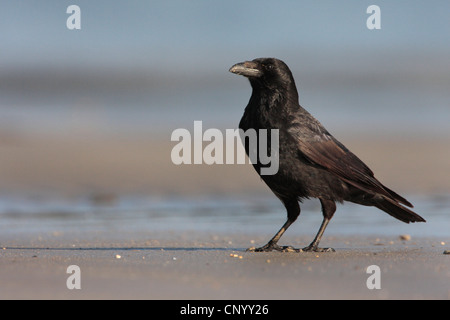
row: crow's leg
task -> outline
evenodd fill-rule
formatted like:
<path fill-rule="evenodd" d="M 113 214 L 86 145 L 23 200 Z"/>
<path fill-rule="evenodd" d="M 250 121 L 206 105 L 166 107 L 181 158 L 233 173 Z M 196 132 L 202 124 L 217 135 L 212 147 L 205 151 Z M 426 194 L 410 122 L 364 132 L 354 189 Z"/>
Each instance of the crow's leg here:
<path fill-rule="evenodd" d="M 336 251 L 332 248 L 319 248 L 318 246 L 322 236 L 329 222 L 333 216 L 336 210 L 336 206 L 335 201 L 329 200 L 320 199 L 322 207 L 323 219 L 322 223 L 317 234 L 314 239 L 310 245 L 302 249 L 302 251 L 311 252 L 333 252 Z"/>
<path fill-rule="evenodd" d="M 287 210 L 287 220 L 282 227 L 277 233 L 267 244 L 262 247 L 258 248 L 250 248 L 246 251 L 261 252 L 268 252 L 273 250 L 287 252 L 296 252 L 301 251 L 290 246 L 286 246 L 280 247 L 277 243 L 281 237 L 284 233 L 289 227 L 298 217 L 300 213 L 300 208 L 298 202 L 296 198 L 292 198 L 288 199 L 281 199 Z"/>

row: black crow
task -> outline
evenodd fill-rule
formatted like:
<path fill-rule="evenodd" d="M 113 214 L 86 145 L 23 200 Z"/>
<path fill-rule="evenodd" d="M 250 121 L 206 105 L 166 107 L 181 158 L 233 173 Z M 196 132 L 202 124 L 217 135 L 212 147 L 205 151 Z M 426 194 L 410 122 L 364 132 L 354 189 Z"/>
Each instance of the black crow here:
<path fill-rule="evenodd" d="M 335 251 L 331 248 L 319 248 L 318 245 L 326 227 L 336 211 L 336 202 L 348 201 L 367 206 L 373 206 L 406 223 L 413 222 L 426 222 L 423 218 L 404 206 L 413 207 L 407 200 L 385 186 L 375 178 L 373 172 L 355 155 L 336 139 L 308 112 L 299 105 L 297 89 L 291 71 L 283 61 L 273 58 L 259 58 L 252 61 L 247 61 L 233 65 L 229 71 L 248 78 L 252 88 L 252 94 L 239 125 L 241 130 L 256 129 L 279 129 L 279 171 L 273 175 L 261 175 L 262 179 L 282 202 L 287 209 L 287 221 L 273 238 L 264 247 L 253 249 L 255 251 Z M 286 246 L 281 248 L 277 243 L 283 234 L 300 214 L 299 202 L 309 198 L 319 198 L 322 207 L 323 221 L 317 234 L 310 245 L 302 249 L 296 249 Z M 263 165 L 259 160 L 252 164 L 259 174 Z M 243 140 L 247 154 L 249 154 L 249 144 Z M 269 144 L 265 152 L 271 152 Z"/>

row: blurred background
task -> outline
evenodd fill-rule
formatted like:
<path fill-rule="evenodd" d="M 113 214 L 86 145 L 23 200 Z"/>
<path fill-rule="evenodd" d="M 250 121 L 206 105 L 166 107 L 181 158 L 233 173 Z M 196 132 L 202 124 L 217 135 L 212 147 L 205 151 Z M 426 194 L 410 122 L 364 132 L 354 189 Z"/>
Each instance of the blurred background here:
<path fill-rule="evenodd" d="M 236 128 L 251 93 L 248 81 L 227 71 L 236 62 L 267 56 L 281 58 L 291 67 L 300 93 L 300 103 L 315 116 L 340 140 L 365 161 L 382 181 L 417 204 L 418 210 L 435 217 L 430 227 L 421 227 L 417 232 L 448 232 L 450 174 L 450 1 L 283 1 L 113 1 L 0 1 L 0 215 L 4 232 L 30 229 L 41 217 L 47 224 L 56 223 L 56 229 L 66 227 L 68 219 L 84 219 L 92 227 L 94 216 L 100 228 L 113 221 L 150 229 L 160 217 L 164 226 L 170 217 L 195 228 L 201 220 L 220 217 L 231 223 L 259 215 L 271 227 L 284 221 L 284 210 L 248 165 L 176 166 L 170 161 L 171 133 L 176 127 L 193 130 L 193 120 L 203 120 L 203 128 Z M 373 4 L 381 7 L 381 31 L 366 28 L 367 7 Z M 81 8 L 81 30 L 68 30 L 66 8 L 74 3 Z M 343 231 L 353 216 L 370 209 L 349 206 L 348 213 L 333 232 Z M 376 214 L 384 224 L 395 223 L 388 215 Z M 310 214 L 312 223 L 319 224 L 320 214 Z M 305 207 L 318 211 L 316 202 Z"/>

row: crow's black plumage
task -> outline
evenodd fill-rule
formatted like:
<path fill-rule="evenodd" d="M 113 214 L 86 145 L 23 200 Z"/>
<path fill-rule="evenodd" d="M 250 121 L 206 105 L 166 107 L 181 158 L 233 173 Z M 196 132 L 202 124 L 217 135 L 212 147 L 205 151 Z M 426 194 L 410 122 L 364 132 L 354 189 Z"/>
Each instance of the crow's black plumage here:
<path fill-rule="evenodd" d="M 330 248 L 320 249 L 318 245 L 325 229 L 336 210 L 336 202 L 348 201 L 367 206 L 374 206 L 404 222 L 426 222 L 423 218 L 404 206 L 413 207 L 411 203 L 378 181 L 371 170 L 356 156 L 337 140 L 309 113 L 299 105 L 297 89 L 291 72 L 285 63 L 275 58 L 260 58 L 236 64 L 230 68 L 230 72 L 248 77 L 253 90 L 251 97 L 239 125 L 240 129 L 279 129 L 279 171 L 273 175 L 260 175 L 263 180 L 286 207 L 288 220 L 276 235 L 263 247 L 253 250 L 258 251 L 269 251 L 273 250 L 286 251 L 334 251 Z M 289 247 L 280 247 L 277 243 L 281 236 L 300 214 L 299 202 L 306 198 L 318 198 L 322 204 L 323 221 L 315 238 L 309 246 L 300 250 Z M 253 165 L 259 174 L 262 165 L 258 160 Z M 248 154 L 249 146 L 244 142 Z"/>

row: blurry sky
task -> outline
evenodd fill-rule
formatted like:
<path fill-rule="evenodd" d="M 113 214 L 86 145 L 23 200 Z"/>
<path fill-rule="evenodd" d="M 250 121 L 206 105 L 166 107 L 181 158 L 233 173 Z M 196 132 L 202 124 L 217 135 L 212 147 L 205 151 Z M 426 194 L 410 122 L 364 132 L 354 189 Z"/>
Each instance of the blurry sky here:
<path fill-rule="evenodd" d="M 2 68 L 24 68 L 38 65 L 68 67 L 72 66 L 135 65 L 178 67 L 188 64 L 198 65 L 205 61 L 211 66 L 214 61 L 226 59 L 233 60 L 296 51 L 299 61 L 303 52 L 325 51 L 329 53 L 356 52 L 367 53 L 386 50 L 443 51 L 450 53 L 450 2 L 445 0 L 421 1 L 362 1 L 358 0 L 334 1 L 208 1 L 204 0 L 134 1 L 88 1 L 84 0 L 66 1 L 2 1 L 0 3 L 0 41 L 2 45 L 0 64 Z M 67 8 L 71 3 L 81 7 L 81 31 L 71 31 L 66 28 Z M 381 30 L 370 31 L 366 28 L 367 6 L 377 4 L 381 9 Z"/>
<path fill-rule="evenodd" d="M 335 1 L 209 1 L 205 0 L 133 1 L 76 0 L 66 1 L 0 1 L 0 125 L 5 126 L 12 122 L 27 128 L 41 120 L 68 127 L 62 120 L 70 115 L 61 112 L 64 102 L 75 101 L 70 107 L 92 105 L 89 109 L 97 113 L 98 119 L 106 119 L 111 106 L 144 107 L 157 110 L 160 124 L 165 110 L 169 119 L 174 109 L 190 110 L 184 114 L 190 122 L 216 116 L 222 119 L 228 114 L 232 120 L 239 118 L 250 94 L 248 83 L 227 72 L 233 63 L 264 56 L 283 58 L 293 70 L 300 92 L 301 101 L 316 108 L 314 113 L 319 119 L 331 112 L 328 124 L 341 116 L 338 112 L 350 106 L 361 112 L 361 120 L 377 116 L 376 108 L 381 105 L 389 109 L 396 104 L 399 118 L 409 108 L 420 115 L 417 119 L 429 118 L 425 125 L 446 128 L 450 115 L 448 88 L 450 84 L 450 0 L 418 1 L 365 1 L 357 0 Z M 67 30 L 67 7 L 73 3 L 81 7 L 81 30 Z M 381 30 L 368 30 L 366 8 L 374 3 L 381 7 Z M 134 112 L 133 124 L 140 121 L 145 126 L 151 121 L 142 113 Z M 131 114 L 114 116 L 122 122 L 111 120 L 108 125 L 117 129 Z M 39 114 L 32 110 L 20 114 L 17 107 L 42 106 Z M 84 120 L 93 119 L 95 115 L 87 112 Z M 45 111 L 52 104 L 54 109 Z M 435 114 L 428 110 L 435 107 Z"/>

